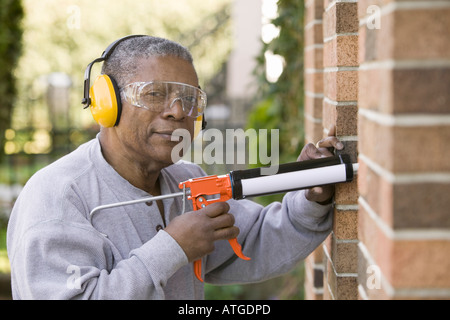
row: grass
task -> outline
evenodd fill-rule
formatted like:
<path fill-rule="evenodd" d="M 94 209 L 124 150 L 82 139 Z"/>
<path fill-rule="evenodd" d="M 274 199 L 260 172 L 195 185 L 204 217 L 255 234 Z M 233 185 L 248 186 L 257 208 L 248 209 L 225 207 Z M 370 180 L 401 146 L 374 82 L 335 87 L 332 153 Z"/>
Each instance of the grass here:
<path fill-rule="evenodd" d="M 10 266 L 6 248 L 6 228 L 1 228 L 0 231 L 0 273 L 10 273 Z"/>

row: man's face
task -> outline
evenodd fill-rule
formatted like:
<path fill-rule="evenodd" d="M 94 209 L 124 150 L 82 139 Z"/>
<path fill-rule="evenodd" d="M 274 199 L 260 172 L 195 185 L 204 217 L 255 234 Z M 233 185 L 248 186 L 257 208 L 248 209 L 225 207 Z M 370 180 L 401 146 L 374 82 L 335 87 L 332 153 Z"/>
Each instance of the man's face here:
<path fill-rule="evenodd" d="M 183 111 L 180 103 L 176 103 L 172 108 L 163 110 L 159 113 L 142 108 L 135 107 L 122 99 L 123 105 L 121 118 L 117 127 L 115 128 L 120 141 L 126 154 L 122 155 L 145 165 L 149 165 L 166 166 L 172 164 L 171 154 L 172 148 L 180 142 L 178 141 L 171 141 L 172 132 L 177 129 L 185 129 L 189 131 L 192 137 L 194 130 L 194 125 L 195 119 L 187 116 Z M 164 57 L 152 57 L 142 60 L 137 75 L 129 82 L 167 81 L 184 83 L 198 88 L 198 79 L 196 73 L 192 64 L 187 61 L 171 56 Z"/>

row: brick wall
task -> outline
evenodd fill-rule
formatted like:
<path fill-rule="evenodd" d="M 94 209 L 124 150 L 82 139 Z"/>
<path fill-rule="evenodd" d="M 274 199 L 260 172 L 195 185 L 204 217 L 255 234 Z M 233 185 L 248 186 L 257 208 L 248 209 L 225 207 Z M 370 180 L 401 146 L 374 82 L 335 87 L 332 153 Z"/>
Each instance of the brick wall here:
<path fill-rule="evenodd" d="M 306 260 L 306 299 L 395 299 L 450 298 L 450 204 L 450 148 L 445 147 L 450 137 L 450 1 L 428 1 L 348 0 L 339 1 L 321 0 L 305 0 L 305 126 L 307 142 L 316 142 L 322 138 L 332 123 L 336 125 L 337 135 L 346 145 L 345 149 L 360 165 L 357 181 L 337 186 L 336 190 L 333 231 L 326 241 Z"/>

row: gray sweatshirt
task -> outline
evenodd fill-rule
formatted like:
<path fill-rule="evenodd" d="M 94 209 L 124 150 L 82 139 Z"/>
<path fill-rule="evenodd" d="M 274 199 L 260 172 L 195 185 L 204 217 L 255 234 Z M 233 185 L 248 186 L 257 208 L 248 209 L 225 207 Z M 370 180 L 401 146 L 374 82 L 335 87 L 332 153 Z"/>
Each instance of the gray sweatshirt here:
<path fill-rule="evenodd" d="M 36 173 L 27 183 L 16 202 L 10 217 L 7 235 L 7 246 L 11 267 L 13 299 L 204 299 L 203 283 L 197 280 L 184 252 L 174 239 L 162 228 L 182 212 L 182 198 L 163 199 L 166 222 L 163 221 L 156 205 L 138 204 L 98 211 L 90 221 L 89 214 L 92 209 L 101 205 L 151 196 L 132 185 L 117 173 L 103 158 L 99 141 L 95 139 Z M 214 252 L 202 259 L 204 281 L 216 284 L 246 283 L 260 281 L 286 273 L 315 249 L 329 234 L 332 224 L 331 205 L 323 206 L 305 199 L 304 191 L 287 193 L 282 202 L 263 207 L 249 200 L 229 200 L 230 211 L 235 217 L 235 225 L 241 229 L 238 239 L 246 256 L 251 257 L 250 262 L 237 258 L 227 241 L 216 241 Z M 192 163 L 182 162 L 161 170 L 160 181 L 162 194 L 179 192 L 178 183 L 192 178 L 207 175 L 200 167 Z M 191 201 L 187 201 L 187 211 L 193 210 Z"/>

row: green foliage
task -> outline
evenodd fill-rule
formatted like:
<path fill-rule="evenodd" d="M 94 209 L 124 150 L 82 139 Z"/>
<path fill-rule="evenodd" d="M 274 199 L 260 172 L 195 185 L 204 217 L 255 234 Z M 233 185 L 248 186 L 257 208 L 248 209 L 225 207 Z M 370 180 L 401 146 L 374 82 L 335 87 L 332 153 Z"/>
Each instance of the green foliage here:
<path fill-rule="evenodd" d="M 205 284 L 205 299 L 210 300 L 231 300 L 236 299 L 243 298 L 242 296 L 244 293 L 244 286 L 240 285 L 217 286 L 209 284 Z"/>
<path fill-rule="evenodd" d="M 217 286 L 209 284 L 205 284 L 205 298 L 208 300 L 233 300 L 237 299 L 242 300 L 265 300 L 269 299 L 284 300 L 300 300 L 304 299 L 304 263 L 301 262 L 289 273 L 283 276 L 264 281 L 263 282 L 237 285 L 233 285 Z"/>
<path fill-rule="evenodd" d="M 278 5 L 278 17 L 272 20 L 272 24 L 280 28 L 280 35 L 267 44 L 265 42 L 257 60 L 258 64 L 255 74 L 258 80 L 260 91 L 260 100 L 254 107 L 249 119 L 248 128 L 263 129 L 279 128 L 280 132 L 280 163 L 294 161 L 298 156 L 303 146 L 304 137 L 303 122 L 303 34 L 302 30 L 304 9 L 304 1 L 292 0 L 279 0 Z M 277 82 L 271 83 L 266 79 L 265 70 L 265 59 L 264 55 L 268 50 L 283 57 L 285 61 L 284 70 Z"/>
<path fill-rule="evenodd" d="M 19 57 L 20 57 L 21 51 L 22 23 L 23 10 L 21 1 L 13 0 L 0 0 L 0 148 L 3 149 L 4 141 L 4 136 L 3 131 L 10 126 L 11 115 L 14 101 L 16 94 L 16 85 L 13 73 Z M 0 161 L 2 154 L 4 153 L 0 153 Z"/>
<path fill-rule="evenodd" d="M 0 274 L 3 273 L 9 273 L 10 271 L 10 266 L 7 254 L 6 243 L 6 224 L 0 222 Z"/>

